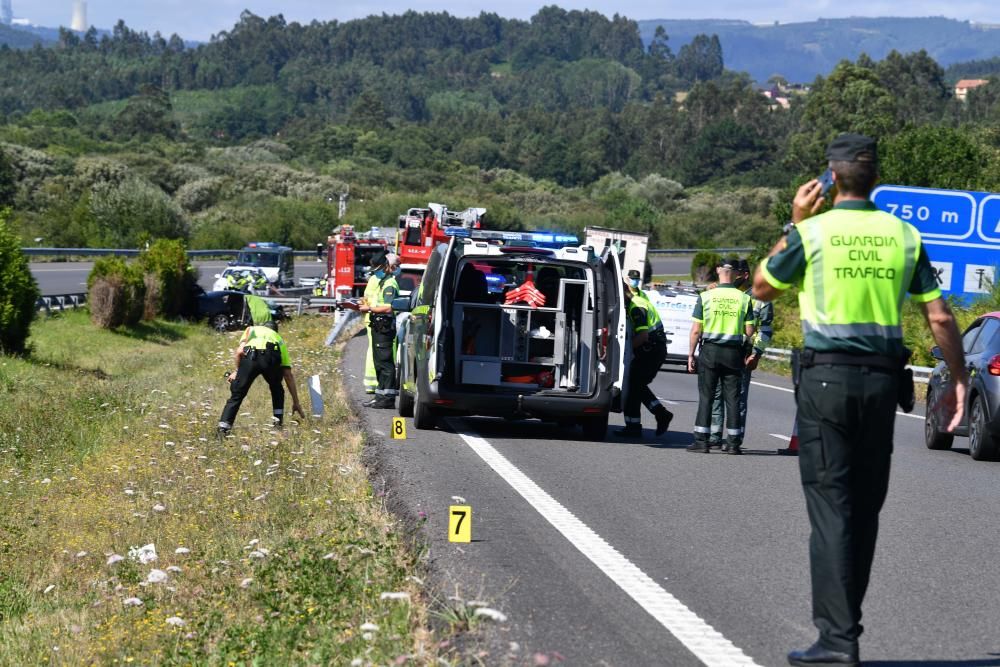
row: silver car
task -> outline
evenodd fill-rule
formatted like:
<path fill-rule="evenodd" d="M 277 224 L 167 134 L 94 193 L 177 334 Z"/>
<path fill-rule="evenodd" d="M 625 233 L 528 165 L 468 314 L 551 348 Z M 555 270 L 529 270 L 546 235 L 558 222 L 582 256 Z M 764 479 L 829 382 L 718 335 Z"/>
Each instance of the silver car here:
<path fill-rule="evenodd" d="M 955 435 L 969 437 L 969 453 L 974 460 L 1000 461 L 1000 312 L 993 312 L 980 317 L 967 328 L 962 337 L 965 362 L 970 376 L 969 389 L 966 399 L 965 419 L 954 433 L 945 433 L 941 411 L 934 407 L 938 396 L 942 395 L 950 382 L 950 375 L 939 348 L 933 348 L 932 354 L 938 361 L 929 379 L 925 425 L 925 444 L 930 449 L 948 449 L 952 447 Z"/>

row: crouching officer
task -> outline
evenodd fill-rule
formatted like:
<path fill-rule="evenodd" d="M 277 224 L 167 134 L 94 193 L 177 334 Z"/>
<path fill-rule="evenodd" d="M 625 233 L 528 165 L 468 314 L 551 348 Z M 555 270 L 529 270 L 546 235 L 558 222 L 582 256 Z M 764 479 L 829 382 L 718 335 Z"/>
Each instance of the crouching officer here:
<path fill-rule="evenodd" d="M 369 314 L 369 326 L 371 334 L 373 360 L 377 382 L 374 399 L 366 403 L 367 407 L 386 409 L 394 408 L 397 393 L 395 364 L 394 359 L 395 351 L 396 322 L 391 303 L 398 296 L 399 288 L 394 273 L 395 255 L 379 259 L 373 275 L 378 279 L 377 294 L 374 302 L 367 302 L 358 309 Z"/>
<path fill-rule="evenodd" d="M 648 386 L 655 378 L 665 360 L 667 352 L 666 335 L 658 313 L 652 303 L 639 292 L 634 292 L 630 284 L 626 284 L 623 289 L 627 308 L 627 320 L 632 333 L 631 338 L 633 355 L 628 372 L 628 390 L 624 412 L 625 428 L 615 432 L 620 437 L 642 437 L 641 406 L 645 405 L 656 418 L 656 435 L 661 435 L 667 431 L 673 416 L 660 402 Z"/>
<path fill-rule="evenodd" d="M 293 412 L 305 417 L 300 405 L 286 344 L 277 332 L 274 323 L 269 321 L 265 326 L 251 326 L 246 329 L 236 349 L 235 358 L 237 369 L 227 378 L 230 383 L 231 395 L 224 408 L 218 426 L 218 433 L 224 436 L 230 432 L 242 403 L 255 379 L 262 375 L 269 386 L 272 402 L 273 420 L 278 427 L 282 424 L 284 412 L 284 392 L 282 380 L 286 383 L 293 400 Z"/>
<path fill-rule="evenodd" d="M 740 385 L 747 355 L 745 351 L 746 343 L 754 334 L 752 298 L 733 285 L 734 265 L 726 261 L 718 267 L 719 285 L 700 294 L 692 315 L 693 322 L 690 335 L 689 372 L 695 372 L 695 352 L 700 340 L 702 349 L 697 364 L 699 380 L 699 402 L 694 429 L 694 442 L 686 450 L 693 452 L 709 452 L 709 438 L 711 431 L 712 406 L 717 384 L 721 383 L 725 409 L 727 441 L 727 453 L 742 454 L 742 431 L 739 406 Z"/>

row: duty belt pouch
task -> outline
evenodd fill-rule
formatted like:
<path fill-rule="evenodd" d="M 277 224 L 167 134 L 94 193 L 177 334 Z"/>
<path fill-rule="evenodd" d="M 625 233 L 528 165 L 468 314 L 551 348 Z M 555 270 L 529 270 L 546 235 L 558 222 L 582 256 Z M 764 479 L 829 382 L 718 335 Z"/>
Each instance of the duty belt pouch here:
<path fill-rule="evenodd" d="M 384 314 L 381 313 L 372 315 L 371 320 L 371 326 L 373 331 L 383 334 L 392 334 L 395 330 L 395 317 L 389 314 Z"/>
<path fill-rule="evenodd" d="M 791 350 L 791 367 L 793 386 L 797 389 L 800 383 L 802 366 L 802 350 L 797 348 Z"/>
<path fill-rule="evenodd" d="M 912 368 L 905 367 L 912 353 L 908 349 L 907 352 L 901 360 L 898 385 L 898 405 L 905 413 L 909 414 L 914 409 L 915 403 L 915 388 Z"/>

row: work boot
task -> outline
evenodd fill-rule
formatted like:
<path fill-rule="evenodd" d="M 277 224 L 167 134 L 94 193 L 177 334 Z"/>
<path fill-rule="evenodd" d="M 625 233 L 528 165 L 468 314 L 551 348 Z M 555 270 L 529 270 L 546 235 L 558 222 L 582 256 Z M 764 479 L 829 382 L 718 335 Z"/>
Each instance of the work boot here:
<path fill-rule="evenodd" d="M 369 407 L 376 409 L 394 409 L 395 405 L 395 399 L 391 396 L 385 396 L 383 395 L 370 402 Z"/>
<path fill-rule="evenodd" d="M 687 447 L 686 451 L 690 452 L 699 453 L 710 453 L 709 445 L 707 441 L 697 441 L 697 440 Z"/>
<path fill-rule="evenodd" d="M 707 445 L 710 449 L 723 449 L 723 443 L 720 437 L 713 437 L 715 436 L 709 438 Z"/>
<path fill-rule="evenodd" d="M 616 436 L 624 438 L 641 438 L 643 434 L 643 430 L 640 423 L 627 423 L 625 427 L 614 432 Z"/>
<path fill-rule="evenodd" d="M 734 444 L 732 445 L 728 445 L 725 449 L 725 453 L 732 455 L 743 455 L 742 446 L 739 444 Z"/>
<path fill-rule="evenodd" d="M 230 434 L 231 430 L 230 428 L 219 426 L 217 429 L 217 438 L 224 439 Z"/>
<path fill-rule="evenodd" d="M 673 416 L 671 412 L 661 405 L 654 412 L 656 420 L 656 435 L 660 436 L 668 431 L 669 426 L 672 420 Z"/>
<path fill-rule="evenodd" d="M 813 667 L 827 665 L 847 665 L 855 667 L 860 664 L 858 654 L 856 650 L 850 653 L 830 650 L 823 647 L 817 643 L 805 650 L 796 650 L 789 653 L 787 657 L 790 665 L 801 667 Z"/>

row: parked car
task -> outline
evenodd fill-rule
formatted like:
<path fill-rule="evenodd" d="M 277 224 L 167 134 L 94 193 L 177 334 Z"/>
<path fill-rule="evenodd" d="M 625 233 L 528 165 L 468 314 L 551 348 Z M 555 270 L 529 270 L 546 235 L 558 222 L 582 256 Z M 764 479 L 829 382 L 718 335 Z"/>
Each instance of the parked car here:
<path fill-rule="evenodd" d="M 969 437 L 969 453 L 974 460 L 1000 461 L 1000 311 L 981 316 L 963 332 L 962 341 L 965 361 L 970 377 L 969 389 L 966 399 L 964 420 L 954 433 L 945 433 L 941 411 L 934 408 L 936 400 L 948 387 L 951 377 L 939 348 L 933 348 L 932 354 L 938 361 L 929 379 L 925 423 L 925 443 L 929 449 L 951 449 L 955 435 Z"/>
<path fill-rule="evenodd" d="M 227 331 L 240 329 L 250 325 L 251 321 L 249 310 L 246 306 L 245 300 L 246 294 L 240 291 L 228 290 L 219 290 L 201 293 L 197 297 L 197 313 L 199 317 L 207 319 L 209 325 L 218 331 Z M 265 299 L 269 305 L 274 322 L 285 319 L 285 314 L 282 306 L 275 306 L 269 300 Z"/>
<path fill-rule="evenodd" d="M 435 247 L 417 290 L 392 302 L 395 310 L 410 312 L 397 354 L 400 385 L 399 410 L 403 416 L 412 416 L 417 429 L 435 428 L 437 418 L 452 414 L 544 419 L 581 425 L 588 439 L 604 439 L 610 412 L 622 409 L 624 368 L 628 361 L 623 283 L 617 255 L 607 252 L 598 258 L 589 247 L 531 248 L 532 234 L 464 231 L 470 237 L 456 237 Z"/>

